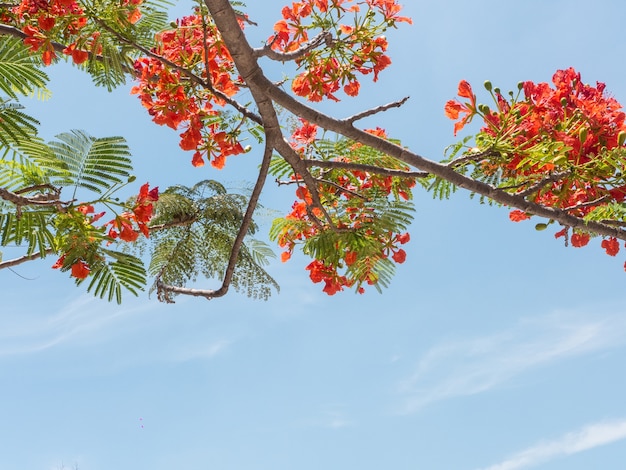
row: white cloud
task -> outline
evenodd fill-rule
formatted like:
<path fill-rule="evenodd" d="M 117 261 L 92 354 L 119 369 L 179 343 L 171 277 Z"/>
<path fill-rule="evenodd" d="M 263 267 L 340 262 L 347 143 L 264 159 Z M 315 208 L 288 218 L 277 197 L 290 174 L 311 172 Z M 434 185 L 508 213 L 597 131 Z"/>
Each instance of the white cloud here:
<path fill-rule="evenodd" d="M 586 318 L 570 314 L 559 313 L 520 321 L 515 327 L 487 336 L 448 342 L 436 346 L 425 353 L 418 363 L 415 372 L 399 384 L 398 391 L 404 398 L 401 414 L 414 412 L 434 402 L 454 397 L 471 395 L 487 391 L 532 368 L 543 366 L 573 357 L 600 351 L 621 345 L 626 342 L 626 318 L 622 315 Z"/>
<path fill-rule="evenodd" d="M 195 328 L 172 329 L 178 321 L 160 305 L 131 298 L 121 306 L 108 303 L 87 294 L 73 300 L 55 312 L 21 313 L 17 315 L 0 316 L 0 359 L 33 354 L 60 347 L 80 350 L 84 357 L 110 357 L 109 351 L 124 352 L 115 355 L 115 361 L 106 361 L 108 368 L 124 368 L 136 365 L 157 362 L 185 362 L 191 360 L 212 358 L 233 343 L 233 339 L 224 339 L 224 335 L 197 324 Z"/>
<path fill-rule="evenodd" d="M 105 325 L 121 315 L 129 312 L 129 310 L 115 309 L 97 309 L 93 307 L 100 301 L 88 295 L 83 295 L 72 301 L 56 314 L 49 312 L 40 312 L 36 314 L 22 313 L 1 318 L 0 327 L 0 357 L 7 356 L 36 353 L 75 339 L 89 335 L 89 333 L 97 330 L 101 331 Z"/>
<path fill-rule="evenodd" d="M 558 457 L 574 454 L 611 443 L 626 438 L 626 419 L 615 421 L 607 421 L 589 425 L 577 431 L 568 433 L 555 440 L 540 443 L 513 455 L 500 463 L 485 468 L 482 470 L 518 470 L 534 466 Z"/>

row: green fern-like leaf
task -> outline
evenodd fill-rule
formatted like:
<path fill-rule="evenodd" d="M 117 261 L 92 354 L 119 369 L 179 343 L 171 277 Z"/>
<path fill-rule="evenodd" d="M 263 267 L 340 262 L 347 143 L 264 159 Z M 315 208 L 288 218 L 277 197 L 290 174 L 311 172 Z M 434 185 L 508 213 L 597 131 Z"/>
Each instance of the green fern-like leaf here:
<path fill-rule="evenodd" d="M 182 286 L 195 282 L 199 276 L 209 279 L 224 277 L 234 240 L 240 227 L 248 199 L 242 195 L 228 193 L 225 187 L 218 182 L 207 180 L 190 187 L 177 186 L 164 190 L 155 206 L 156 213 L 151 223 L 151 233 L 152 255 L 148 273 L 166 284 Z M 273 289 L 279 289 L 276 283 L 262 268 L 272 254 L 267 245 L 255 240 L 247 239 L 240 252 L 231 284 L 234 289 L 256 298 L 267 298 Z M 171 301 L 173 296 L 167 295 L 162 300 Z M 249 233 L 253 233 L 257 226 L 253 224 Z"/>
<path fill-rule="evenodd" d="M 34 55 L 30 52 L 21 39 L 8 36 L 0 36 L 0 90 L 10 98 L 17 99 L 19 94 L 28 96 L 37 93 L 41 96 L 47 96 L 46 86 L 48 79 L 47 75 L 40 69 Z"/>
<path fill-rule="evenodd" d="M 101 195 L 116 185 L 126 182 L 130 176 L 132 169 L 129 150 L 123 138 L 119 137 L 95 138 L 82 131 L 75 130 L 70 133 L 66 133 L 56 136 L 58 140 L 49 143 L 52 154 L 38 156 L 37 162 L 54 176 L 54 184 L 61 186 L 73 186 L 77 188 L 84 188 Z"/>
<path fill-rule="evenodd" d="M 146 281 L 146 272 L 142 261 L 138 258 L 131 255 L 110 250 L 103 250 L 106 254 L 114 259 L 114 261 L 100 264 L 93 271 L 90 283 L 87 289 L 88 293 L 92 291 L 95 296 L 102 298 L 106 297 L 109 302 L 115 299 L 118 304 L 122 302 L 122 290 L 123 288 L 135 295 L 144 288 Z M 81 284 L 84 280 L 77 280 L 77 284 Z"/>
<path fill-rule="evenodd" d="M 0 100 L 0 146 L 5 147 L 10 147 L 21 141 L 28 139 L 36 130 L 36 125 L 39 124 L 37 120 L 21 111 L 24 108 L 19 104 L 6 101 Z"/>

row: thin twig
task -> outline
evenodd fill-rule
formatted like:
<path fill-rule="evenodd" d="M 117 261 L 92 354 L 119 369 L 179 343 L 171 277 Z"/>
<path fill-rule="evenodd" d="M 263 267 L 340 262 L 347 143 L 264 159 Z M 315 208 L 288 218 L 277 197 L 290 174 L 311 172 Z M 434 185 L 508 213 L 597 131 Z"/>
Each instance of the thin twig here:
<path fill-rule="evenodd" d="M 372 165 L 354 163 L 339 161 L 303 160 L 302 160 L 307 167 L 316 167 L 328 169 L 341 169 L 355 171 L 361 171 L 386 176 L 406 178 L 426 178 L 433 175 L 426 172 L 397 170 L 379 167 Z"/>
<path fill-rule="evenodd" d="M 266 44 L 261 48 L 254 49 L 254 53 L 257 57 L 261 57 L 265 56 L 276 61 L 284 62 L 296 60 L 304 56 L 312 50 L 324 44 L 332 43 L 332 36 L 330 32 L 326 31 L 322 31 L 309 41 L 303 44 L 296 50 L 288 52 L 281 52 L 275 51 L 272 47 L 276 40 L 277 36 L 276 35 L 269 44 Z"/>
<path fill-rule="evenodd" d="M 548 177 L 543 179 L 528 187 L 526 190 L 516 193 L 516 195 L 524 198 L 534 193 L 539 190 L 546 185 L 559 180 L 570 175 L 573 173 L 569 170 L 566 171 L 552 174 Z M 510 189 L 508 188 L 500 188 L 503 189 Z"/>
<path fill-rule="evenodd" d="M 583 203 L 577 204 L 563 208 L 560 210 L 567 211 L 572 211 L 583 208 L 592 207 L 607 201 L 611 199 L 610 195 L 605 195 L 592 201 L 588 201 Z"/>
<path fill-rule="evenodd" d="M 49 248 L 43 252 L 37 252 L 30 255 L 25 255 L 21 257 L 10 260 L 5 261 L 0 263 L 0 269 L 10 268 L 24 263 L 30 261 L 37 259 L 44 258 L 46 255 L 55 253 L 56 252 L 53 248 Z"/>
<path fill-rule="evenodd" d="M 392 108 L 399 108 L 408 101 L 409 97 L 407 96 L 400 100 L 396 101 L 390 103 L 366 110 L 344 119 L 346 123 L 352 124 L 358 120 L 374 115 L 378 113 L 386 111 Z"/>

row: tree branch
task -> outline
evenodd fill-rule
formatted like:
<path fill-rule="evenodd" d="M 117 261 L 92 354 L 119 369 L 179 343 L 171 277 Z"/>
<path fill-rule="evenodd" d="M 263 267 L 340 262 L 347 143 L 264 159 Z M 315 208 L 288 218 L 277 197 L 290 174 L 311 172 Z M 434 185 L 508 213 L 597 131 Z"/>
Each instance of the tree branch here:
<path fill-rule="evenodd" d="M 157 292 L 167 298 L 167 293 L 181 294 L 206 298 L 208 300 L 218 297 L 222 297 L 228 292 L 242 245 L 251 225 L 253 214 L 256 208 L 261 193 L 268 174 L 273 148 L 267 140 L 266 145 L 258 177 L 249 200 L 240 228 L 232 246 L 229 260 L 221 287 L 216 290 L 194 289 L 177 286 L 168 285 L 162 282 L 159 276 L 156 280 Z"/>
<path fill-rule="evenodd" d="M 393 108 L 398 108 L 402 106 L 409 98 L 408 96 L 400 100 L 396 101 L 367 110 L 356 114 L 343 120 L 347 123 L 352 124 L 358 120 L 368 117 L 387 110 Z"/>
<path fill-rule="evenodd" d="M 255 53 L 240 29 L 228 0 L 205 0 L 226 45 L 242 77 L 251 88 L 263 90 L 267 98 L 296 115 L 323 128 L 368 146 L 404 162 L 413 167 L 439 177 L 459 187 L 488 198 L 503 205 L 517 208 L 525 212 L 557 221 L 563 225 L 593 232 L 605 236 L 615 237 L 626 241 L 626 230 L 598 222 L 584 220 L 560 210 L 527 201 L 523 198 L 461 174 L 448 166 L 425 158 L 405 148 L 356 128 L 349 122 L 331 117 L 302 103 L 275 85 L 264 75 L 257 62 Z"/>
<path fill-rule="evenodd" d="M 311 40 L 303 44 L 296 50 L 288 52 L 281 52 L 275 51 L 272 47 L 274 40 L 260 48 L 254 49 L 255 56 L 259 58 L 265 56 L 273 60 L 283 62 L 296 60 L 304 56 L 312 50 L 323 44 L 332 44 L 332 36 L 330 32 L 326 31 L 322 31 Z"/>
<path fill-rule="evenodd" d="M 6 261 L 0 263 L 0 269 L 10 268 L 24 263 L 30 261 L 37 259 L 44 258 L 46 255 L 56 253 L 54 249 L 50 248 L 42 252 L 37 252 L 30 255 L 25 255 L 21 257 Z"/>
<path fill-rule="evenodd" d="M 426 172 L 397 170 L 380 167 L 373 165 L 361 164 L 349 162 L 337 161 L 305 160 L 302 160 L 307 167 L 317 167 L 327 169 L 343 169 L 353 171 L 360 171 L 387 176 L 406 178 L 426 178 L 433 175 Z"/>

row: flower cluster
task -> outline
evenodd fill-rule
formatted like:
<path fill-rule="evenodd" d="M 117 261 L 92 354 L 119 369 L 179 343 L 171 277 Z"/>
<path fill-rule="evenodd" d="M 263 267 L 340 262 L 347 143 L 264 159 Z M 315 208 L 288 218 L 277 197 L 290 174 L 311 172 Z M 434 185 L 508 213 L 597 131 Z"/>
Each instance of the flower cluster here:
<path fill-rule="evenodd" d="M 66 46 L 62 49 L 63 53 L 72 58 L 74 63 L 81 64 L 88 59 L 90 53 L 101 54 L 102 47 L 99 42 L 99 31 L 87 32 L 88 17 L 85 11 L 76 0 L 22 0 L 19 4 L 1 12 L 3 21 L 20 28 L 25 35 L 24 43 L 28 46 L 31 52 L 40 54 L 42 61 L 45 65 L 50 65 L 57 57 L 54 39 L 60 38 Z M 141 18 L 140 6 L 143 0 L 122 0 L 113 10 L 116 20 L 133 24 Z"/>
<path fill-rule="evenodd" d="M 137 60 L 134 66 L 139 83 L 130 92 L 137 95 L 155 123 L 175 129 L 186 128 L 181 134 L 180 147 L 184 150 L 194 151 L 192 162 L 195 167 L 203 166 L 207 157 L 215 168 L 223 168 L 227 156 L 244 153 L 244 148 L 238 139 L 239 131 L 238 126 L 230 130 L 224 128 L 224 121 L 220 119 L 220 112 L 214 106 L 225 106 L 224 97 L 231 97 L 239 91 L 234 64 L 215 26 L 198 13 L 179 19 L 174 29 L 161 32 L 157 36 L 156 57 L 144 57 Z M 197 72 L 196 80 L 183 70 Z M 208 77 L 209 87 L 203 83 Z M 165 60 L 167 66 L 157 56 Z"/>
<path fill-rule="evenodd" d="M 481 116 L 484 124 L 475 139 L 477 148 L 472 149 L 481 159 L 475 163 L 478 172 L 492 181 L 498 177 L 501 186 L 515 193 L 523 194 L 531 201 L 541 205 L 560 209 L 572 215 L 590 220 L 602 220 L 613 217 L 624 218 L 619 208 L 626 198 L 626 172 L 624 166 L 626 154 L 626 115 L 617 101 L 605 92 L 605 84 L 597 82 L 595 86 L 584 84 L 579 73 L 571 68 L 555 72 L 551 84 L 527 81 L 519 84 L 517 96 L 511 91 L 509 99 L 504 98 L 498 89 L 486 81 L 485 86 L 495 101 L 495 110 L 478 103 L 470 85 L 464 81 L 459 84 L 458 95 L 468 101 L 451 100 L 445 104 L 445 114 L 456 122 L 454 128 L 455 134 L 475 116 Z M 565 227 L 554 235 L 563 237 L 575 247 L 582 247 L 590 241 L 590 235 L 578 229 L 569 237 L 570 227 Z M 620 248 L 615 238 L 606 238 L 601 244 L 609 255 L 615 256 Z M 511 220 L 518 222 L 532 215 L 514 209 L 510 214 Z M 539 229 L 545 228 L 545 224 L 538 224 Z"/>
<path fill-rule="evenodd" d="M 134 242 L 138 237 L 140 233 L 149 238 L 148 223 L 153 215 L 153 202 L 158 201 L 158 186 L 150 190 L 147 182 L 142 186 L 131 211 L 125 212 L 115 218 L 105 225 L 111 225 L 107 235 L 112 239 L 120 238 L 122 240 L 128 242 Z"/>
<path fill-rule="evenodd" d="M 412 179 L 347 168 L 324 171 L 316 187 L 321 206 L 315 204 L 309 188 L 303 184 L 299 175 L 293 175 L 292 180 L 298 184 L 295 194 L 297 198 L 290 211 L 273 232 L 272 236 L 284 251 L 280 258 L 284 262 L 290 259 L 296 246 L 301 244 L 305 253 L 311 254 L 315 259 L 306 267 L 313 282 L 325 282 L 324 292 L 330 295 L 349 287 L 355 287 L 359 293 L 365 292 L 362 285 L 376 285 L 380 280 L 381 263 L 392 261 L 399 264 L 406 260 L 406 252 L 401 246 L 410 240 L 410 234 L 396 231 L 405 228 L 403 224 L 387 223 L 394 218 L 384 211 L 401 201 L 411 199 L 411 189 L 416 182 Z M 381 154 L 372 154 L 370 149 L 352 142 L 340 156 L 333 155 L 331 160 L 347 164 L 369 163 L 366 158 L 377 159 L 379 164 L 406 171 L 408 167 Z M 300 125 L 292 135 L 292 144 L 297 151 L 309 156 L 319 151 L 316 126 L 302 120 Z M 331 252 L 321 252 L 313 247 L 317 244 L 327 244 Z M 381 128 L 368 131 L 383 137 L 387 137 Z"/>
<path fill-rule="evenodd" d="M 109 244 L 118 238 L 126 242 L 134 242 L 140 235 L 149 236 L 148 224 L 153 214 L 153 203 L 158 200 L 158 188 L 150 189 L 147 182 L 141 188 L 130 211 L 122 213 L 99 228 L 93 224 L 104 216 L 105 212 L 96 213 L 93 204 L 84 204 L 60 214 L 56 223 L 58 231 L 61 235 L 59 244 L 62 254 L 54 264 L 53 269 L 69 269 L 72 276 L 79 280 L 84 279 L 91 273 L 93 267 L 104 261 L 104 256 L 100 249 L 101 242 Z M 107 226 L 111 226 L 106 234 L 104 234 Z"/>
<path fill-rule="evenodd" d="M 277 22 L 274 27 L 275 34 L 267 40 L 273 49 L 282 52 L 293 52 L 304 46 L 311 39 L 310 34 L 315 31 L 331 33 L 333 37 L 327 39 L 324 50 L 313 49 L 296 61 L 298 68 L 305 70 L 294 78 L 292 85 L 293 92 L 312 101 L 318 101 L 327 98 L 338 101 L 335 93 L 343 87 L 343 91 L 350 96 L 358 95 L 360 87 L 356 72 L 364 75 L 372 73 L 375 82 L 378 78 L 378 73 L 390 65 L 391 61 L 386 52 L 388 44 L 383 33 L 397 22 L 411 22 L 410 18 L 397 15 L 402 7 L 393 0 L 366 0 L 367 11 L 360 16 L 360 4 L 351 0 L 304 0 L 282 8 L 283 19 Z M 343 20 L 347 13 L 355 13 L 349 23 Z M 380 18 L 378 23 L 374 22 L 374 17 Z"/>

